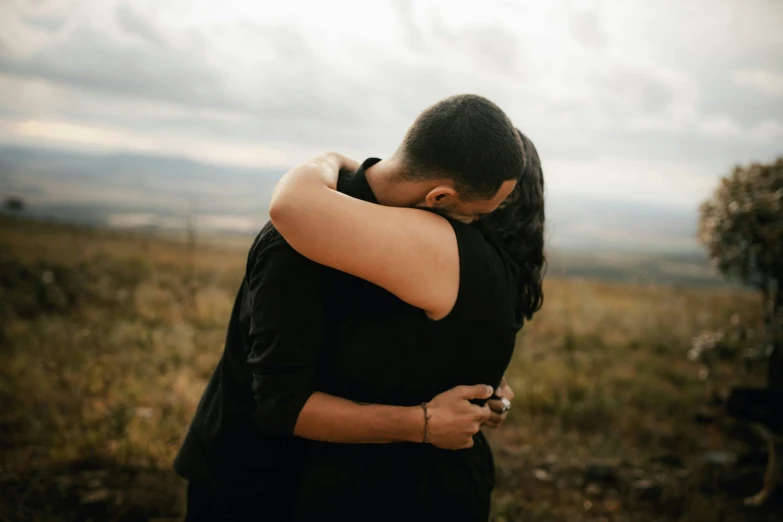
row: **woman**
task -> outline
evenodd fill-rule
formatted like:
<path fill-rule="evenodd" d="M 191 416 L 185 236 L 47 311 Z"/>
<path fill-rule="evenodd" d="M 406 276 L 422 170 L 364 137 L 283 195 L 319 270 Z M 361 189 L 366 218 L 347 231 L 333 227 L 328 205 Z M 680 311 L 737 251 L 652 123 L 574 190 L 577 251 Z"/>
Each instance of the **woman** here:
<path fill-rule="evenodd" d="M 293 248 L 312 260 L 376 284 L 420 311 L 407 313 L 408 325 L 418 329 L 412 359 L 432 349 L 448 369 L 439 368 L 436 359 L 428 370 L 407 374 L 406 393 L 431 372 L 451 373 L 447 378 L 497 383 L 508 365 L 517 330 L 543 305 L 542 280 L 545 266 L 543 230 L 544 224 L 543 179 L 539 160 L 533 144 L 520 133 L 529 160 L 511 193 L 498 210 L 469 225 L 471 215 L 451 215 L 451 219 L 417 209 L 384 207 L 344 196 L 336 190 L 339 170 L 356 170 L 358 164 L 340 156 L 332 155 L 291 170 L 277 186 L 270 209 L 272 222 Z M 294 516 L 303 519 L 316 513 L 348 519 L 359 516 L 355 502 L 371 497 L 384 500 L 383 512 L 365 515 L 366 519 L 425 516 L 437 519 L 487 520 L 494 473 L 490 451 L 481 437 L 477 439 L 476 447 L 456 452 L 435 451 L 431 446 L 340 447 L 336 445 L 318 446 L 308 457 L 303 480 L 301 504 Z M 352 386 L 334 393 L 349 398 L 351 393 L 400 405 L 431 393 L 424 388 L 403 398 L 386 396 L 370 383 L 362 383 L 362 375 L 353 375 Z M 465 341 L 482 359 L 450 358 L 449 345 Z M 366 357 L 367 367 L 379 366 L 365 346 L 372 338 L 357 336 L 355 356 Z M 476 352 L 483 335 L 492 340 L 501 339 L 503 346 Z M 383 497 L 377 490 L 393 490 L 394 494 Z M 369 317 L 381 324 L 384 317 Z M 417 512 L 405 512 L 415 505 Z M 389 514 L 397 507 L 399 515 Z"/>

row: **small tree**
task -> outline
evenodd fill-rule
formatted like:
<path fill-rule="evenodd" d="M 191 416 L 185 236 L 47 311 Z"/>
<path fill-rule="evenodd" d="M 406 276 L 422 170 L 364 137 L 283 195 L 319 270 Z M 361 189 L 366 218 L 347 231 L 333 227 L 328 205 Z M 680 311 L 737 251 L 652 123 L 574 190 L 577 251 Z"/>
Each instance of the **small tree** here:
<path fill-rule="evenodd" d="M 3 206 L 8 213 L 17 215 L 21 213 L 24 209 L 25 205 L 23 200 L 19 197 L 11 196 L 6 199 Z"/>
<path fill-rule="evenodd" d="M 737 279 L 761 292 L 764 300 L 767 347 L 770 351 L 768 378 L 768 386 L 774 389 L 783 389 L 783 156 L 770 164 L 753 164 L 746 166 L 736 166 L 729 176 L 724 177 L 712 197 L 703 203 L 700 208 L 699 236 L 715 266 L 728 277 Z"/>

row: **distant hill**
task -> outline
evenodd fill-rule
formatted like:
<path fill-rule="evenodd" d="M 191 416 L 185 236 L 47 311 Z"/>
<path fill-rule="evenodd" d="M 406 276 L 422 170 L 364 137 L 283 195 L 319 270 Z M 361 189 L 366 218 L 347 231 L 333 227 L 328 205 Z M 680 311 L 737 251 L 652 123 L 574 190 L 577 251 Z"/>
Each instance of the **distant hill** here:
<path fill-rule="evenodd" d="M 669 252 L 647 252 L 613 251 L 597 252 L 551 249 L 549 253 L 548 275 L 571 278 L 575 277 L 644 285 L 668 284 L 707 287 L 740 287 L 741 285 L 725 281 L 710 265 L 707 256 L 700 252 L 673 253 Z"/>
<path fill-rule="evenodd" d="M 181 158 L 121 154 L 113 155 L 95 155 L 71 152 L 10 147 L 0 147 L 0 194 L 21 196 L 28 204 L 28 215 L 76 222 L 121 227 L 144 226 L 175 229 L 184 227 L 188 218 L 192 218 L 199 228 L 229 231 L 242 231 L 256 228 L 266 219 L 268 203 L 273 187 L 283 172 L 205 164 Z"/>
<path fill-rule="evenodd" d="M 26 216 L 87 225 L 159 232 L 175 232 L 191 226 L 203 234 L 228 234 L 243 238 L 258 230 L 266 220 L 271 191 L 283 172 L 275 169 L 254 169 L 201 163 L 183 158 L 129 154 L 91 154 L 79 152 L 0 146 L 0 196 L 20 196 L 26 201 Z M 719 282 L 707 265 L 705 256 L 695 242 L 696 214 L 659 207 L 548 193 L 547 198 L 548 239 L 552 250 L 550 271 L 567 275 L 642 282 L 666 281 L 692 284 L 715 284 Z"/>

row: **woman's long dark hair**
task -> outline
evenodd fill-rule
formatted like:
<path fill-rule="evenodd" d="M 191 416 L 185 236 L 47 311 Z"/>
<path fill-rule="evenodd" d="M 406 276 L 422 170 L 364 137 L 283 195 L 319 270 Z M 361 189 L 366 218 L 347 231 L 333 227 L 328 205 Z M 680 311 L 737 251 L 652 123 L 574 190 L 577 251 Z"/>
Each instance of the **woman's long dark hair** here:
<path fill-rule="evenodd" d="M 499 209 L 476 224 L 488 239 L 501 248 L 514 264 L 519 285 L 518 292 L 520 307 L 520 316 L 529 319 L 542 307 L 544 297 L 542 285 L 546 267 L 544 231 L 545 217 L 543 174 L 539 157 L 534 145 L 522 132 L 518 130 L 527 158 L 526 166 L 519 178 L 510 200 L 505 207 Z"/>

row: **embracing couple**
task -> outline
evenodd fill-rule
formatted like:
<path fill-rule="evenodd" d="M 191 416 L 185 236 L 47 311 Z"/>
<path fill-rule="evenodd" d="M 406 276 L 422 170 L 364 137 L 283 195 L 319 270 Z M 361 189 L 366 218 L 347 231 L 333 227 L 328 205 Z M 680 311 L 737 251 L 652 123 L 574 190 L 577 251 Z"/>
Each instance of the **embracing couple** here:
<path fill-rule="evenodd" d="M 392 157 L 357 162 L 338 154 L 323 155 L 286 173 L 273 192 L 269 222 L 254 241 L 229 324 L 224 353 L 206 389 L 174 465 L 178 473 L 188 480 L 186 520 L 341 520 L 415 520 L 488 521 L 495 472 L 491 451 L 480 429 L 497 427 L 505 418 L 513 393 L 503 379 L 521 326 L 541 307 L 544 264 L 544 204 L 542 171 L 536 149 L 495 103 L 476 95 L 456 95 L 430 106 L 415 120 Z"/>

